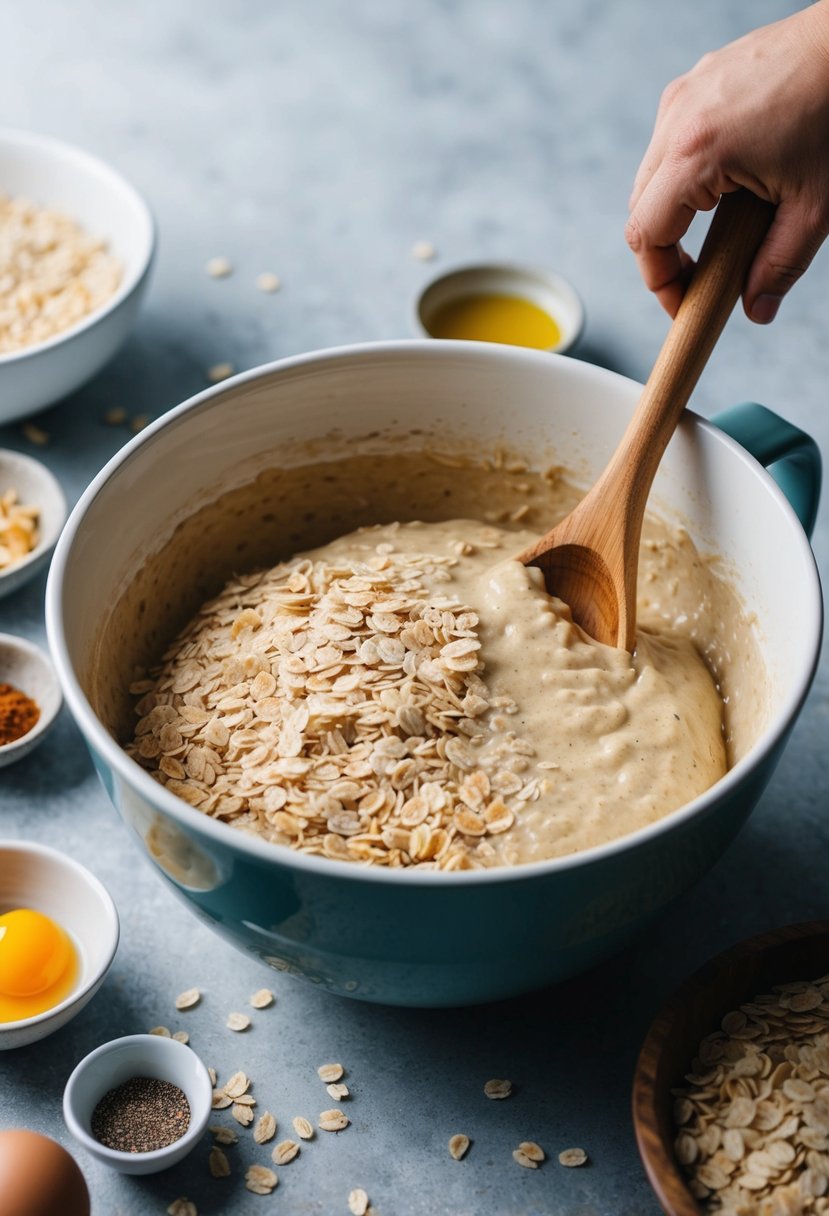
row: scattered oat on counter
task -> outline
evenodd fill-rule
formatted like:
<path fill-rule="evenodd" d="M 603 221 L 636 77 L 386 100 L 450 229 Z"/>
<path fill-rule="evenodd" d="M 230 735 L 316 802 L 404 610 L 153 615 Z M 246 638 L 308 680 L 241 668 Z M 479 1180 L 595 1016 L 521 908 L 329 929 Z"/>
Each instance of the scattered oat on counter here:
<path fill-rule="evenodd" d="M 159 1025 L 150 1029 L 147 1034 L 160 1037 L 171 1038 L 171 1033 L 169 1029 L 163 1025 Z"/>
<path fill-rule="evenodd" d="M 213 278 L 223 278 L 229 276 L 232 272 L 233 268 L 231 262 L 225 257 L 217 256 L 210 258 L 206 264 L 206 270 L 208 275 Z"/>
<path fill-rule="evenodd" d="M 417 260 L 424 261 L 434 260 L 436 254 L 435 246 L 430 242 L 425 240 L 419 240 L 413 244 L 411 251 L 412 256 Z"/>
<path fill-rule="evenodd" d="M 106 242 L 89 234 L 71 217 L 57 210 L 39 206 L 29 200 L 0 194 L 0 261 L 3 271 L 0 281 L 0 354 L 14 353 L 47 341 L 70 329 L 99 308 L 115 293 L 122 279 L 122 263 L 107 249 Z"/>
<path fill-rule="evenodd" d="M 208 380 L 212 383 L 217 383 L 233 375 L 234 371 L 234 366 L 229 362 L 222 362 L 211 366 L 207 371 L 206 375 Z"/>
<path fill-rule="evenodd" d="M 185 1031 L 177 1031 L 172 1034 L 172 1039 L 185 1045 L 189 1044 L 189 1034 Z"/>
<path fill-rule="evenodd" d="M 249 1105 L 236 1102 L 231 1106 L 231 1116 L 241 1125 L 247 1127 L 253 1122 L 254 1118 L 253 1110 Z"/>
<path fill-rule="evenodd" d="M 46 431 L 32 423 L 26 423 L 21 428 L 22 434 L 33 444 L 37 446 L 46 446 L 50 441 L 50 434 Z"/>
<path fill-rule="evenodd" d="M 196 1006 L 200 1001 L 202 995 L 200 989 L 194 987 L 183 992 L 176 997 L 175 1002 L 175 1006 L 176 1010 L 181 1011 L 187 1010 Z"/>
<path fill-rule="evenodd" d="M 250 1087 L 250 1081 L 243 1071 L 237 1071 L 232 1075 L 228 1081 L 222 1088 L 225 1094 L 235 1099 L 246 1093 Z"/>
<path fill-rule="evenodd" d="M 366 1191 L 361 1188 L 355 1188 L 350 1193 L 348 1197 L 348 1207 L 353 1216 L 366 1216 L 368 1209 L 369 1199 Z"/>
<path fill-rule="evenodd" d="M 281 281 L 278 275 L 270 272 L 265 272 L 258 275 L 256 279 L 256 285 L 259 290 L 265 293 L 275 293 L 281 288 Z"/>
<path fill-rule="evenodd" d="M 238 1136 L 233 1129 L 217 1124 L 211 1124 L 208 1129 L 213 1136 L 217 1144 L 226 1146 L 230 1146 L 238 1143 Z"/>
<path fill-rule="evenodd" d="M 581 1148 L 575 1147 L 563 1151 L 559 1153 L 558 1158 L 560 1164 L 567 1167 L 579 1167 L 583 1165 L 587 1162 L 588 1158 L 586 1151 Z"/>
<path fill-rule="evenodd" d="M 107 425 L 114 426 L 118 426 L 124 424 L 127 420 L 127 411 L 122 407 L 114 407 L 107 410 L 102 418 Z"/>
<path fill-rule="evenodd" d="M 277 1125 L 275 1118 L 270 1112 L 266 1111 L 259 1117 L 253 1132 L 253 1138 L 257 1144 L 261 1144 L 266 1143 L 272 1139 L 276 1133 Z"/>
<path fill-rule="evenodd" d="M 448 1145 L 449 1155 L 456 1160 L 461 1160 L 469 1150 L 471 1142 L 469 1138 L 464 1134 L 454 1134 L 449 1140 Z"/>
<path fill-rule="evenodd" d="M 229 1176 L 231 1171 L 229 1162 L 227 1156 L 221 1148 L 215 1146 L 211 1148 L 209 1155 L 209 1171 L 214 1178 L 220 1178 Z"/>
<path fill-rule="evenodd" d="M 272 1159 L 276 1165 L 284 1165 L 294 1160 L 300 1151 L 300 1147 L 294 1140 L 286 1139 L 275 1146 L 272 1152 Z"/>
<path fill-rule="evenodd" d="M 243 1127 L 250 1128 L 254 1121 L 255 1098 L 250 1092 L 252 1082 L 243 1070 L 234 1071 L 223 1085 L 219 1085 L 216 1069 L 207 1068 L 213 1085 L 213 1109 L 230 1109 L 231 1116 Z M 214 1122 L 207 1128 L 213 1140 L 208 1159 L 209 1171 L 214 1178 L 221 1179 L 231 1175 L 231 1164 L 223 1149 L 239 1143 L 239 1134 L 232 1128 Z M 347 1071 L 339 1061 L 321 1064 L 316 1071 L 331 1099 L 339 1100 L 350 1097 L 348 1086 L 340 1081 Z M 268 1195 L 278 1186 L 278 1177 L 274 1170 L 255 1163 L 246 1170 L 244 1187 L 253 1194 Z M 511 1152 L 514 1162 L 526 1169 L 537 1169 L 546 1159 L 546 1152 L 535 1141 L 523 1141 Z M 274 1140 L 278 1126 L 276 1117 L 266 1109 L 252 1127 L 252 1139 L 259 1146 Z M 300 1156 L 301 1144 L 289 1138 L 274 1144 L 270 1151 L 272 1163 L 280 1168 Z M 338 1108 L 319 1114 L 318 1128 L 335 1134 L 349 1126 L 351 1120 Z M 348 1194 L 348 1207 L 352 1216 L 370 1216 L 374 1209 L 364 1188 L 356 1187 Z M 463 1133 L 456 1133 L 448 1138 L 448 1153 L 453 1160 L 462 1161 L 472 1146 L 471 1138 Z M 485 1083 L 484 1092 L 489 1099 L 499 1100 L 511 1096 L 513 1089 L 511 1080 L 494 1078 Z M 589 1158 L 582 1148 L 569 1148 L 558 1155 L 561 1165 L 571 1167 L 583 1166 Z M 296 1116 L 290 1121 L 300 1142 L 315 1139 L 315 1128 L 306 1117 Z M 168 1207 L 168 1216 L 198 1216 L 196 1206 L 183 1196 Z M 248 999 L 252 1008 L 265 1008 L 274 1002 L 274 994 L 268 989 L 261 989 Z M 194 988 L 181 994 L 176 1001 L 177 1008 L 187 1008 L 201 999 L 201 990 Z M 685 1118 L 690 1118 L 691 1102 L 683 1097 L 674 1110 Z M 247 1028 L 251 1020 L 244 1014 L 231 1014 L 228 1020 L 239 1019 Z M 801 995 L 794 1001 L 806 1010 L 809 1002 Z M 151 1033 L 170 1035 L 168 1028 L 156 1027 Z M 827 1113 L 826 1147 L 829 1151 L 829 1117 Z M 826 1059 L 829 1076 L 829 1037 L 827 1033 Z M 822 1208 L 804 1209 L 817 1214 Z M 829 1111 L 829 1090 L 826 1105 Z M 176 1037 L 186 1032 L 176 1032 Z"/>
<path fill-rule="evenodd" d="M 325 1084 L 339 1082 L 345 1071 L 344 1067 L 338 1063 L 331 1063 L 320 1066 L 317 1070 L 318 1075 Z"/>
<path fill-rule="evenodd" d="M 487 1097 L 494 1100 L 500 1100 L 509 1097 L 512 1091 L 512 1081 L 504 1079 L 490 1079 L 484 1086 L 484 1092 Z"/>
<path fill-rule="evenodd" d="M 166 1210 L 168 1216 L 198 1216 L 197 1205 L 185 1197 L 180 1197 L 173 1201 Z"/>
<path fill-rule="evenodd" d="M 278 1178 L 275 1172 L 267 1167 L 259 1165 L 252 1165 L 247 1169 L 245 1184 L 246 1188 L 253 1193 L 263 1195 L 270 1194 L 278 1184 Z"/>
<path fill-rule="evenodd" d="M 520 1143 L 517 1149 L 512 1152 L 513 1160 L 520 1165 L 526 1168 L 537 1168 L 546 1158 L 544 1151 L 536 1142 L 525 1141 Z"/>
<path fill-rule="evenodd" d="M 233 1012 L 228 1015 L 226 1022 L 226 1026 L 234 1032 L 243 1032 L 250 1028 L 251 1024 L 251 1019 L 247 1015 L 237 1012 Z"/>
<path fill-rule="evenodd" d="M 0 497 L 0 571 L 6 570 L 25 557 L 36 548 L 40 538 L 38 523 L 40 513 L 37 507 L 20 503 L 16 489 L 8 488 Z"/>

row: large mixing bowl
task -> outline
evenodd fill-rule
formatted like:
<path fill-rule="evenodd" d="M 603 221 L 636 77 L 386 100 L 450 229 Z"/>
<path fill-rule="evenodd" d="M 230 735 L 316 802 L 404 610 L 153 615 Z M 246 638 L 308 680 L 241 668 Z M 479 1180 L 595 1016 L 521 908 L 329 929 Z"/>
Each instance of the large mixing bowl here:
<path fill-rule="evenodd" d="M 360 346 L 292 358 L 249 372 L 197 396 L 163 417 L 120 452 L 93 482 L 71 516 L 55 554 L 47 591 L 47 628 L 66 699 L 85 737 L 102 780 L 135 840 L 173 889 L 225 936 L 272 966 L 359 999 L 410 1005 L 449 1005 L 487 1001 L 538 988 L 580 971 L 616 949 L 711 866 L 742 826 L 770 776 L 811 683 L 819 648 L 822 610 L 818 577 L 806 534 L 816 507 L 820 464 L 812 440 L 760 406 L 737 406 L 723 422 L 772 467 L 777 482 L 751 454 L 716 426 L 689 413 L 669 446 L 653 490 L 659 512 L 684 521 L 700 548 L 720 554 L 749 611 L 756 614 L 768 679 L 768 708 L 755 742 L 713 789 L 639 832 L 579 854 L 520 867 L 453 873 L 388 870 L 309 856 L 259 840 L 203 815 L 162 787 L 118 746 L 130 729 L 126 693 L 136 655 L 159 652 L 177 627 L 214 588 L 203 576 L 204 555 L 223 551 L 229 570 L 267 561 L 257 542 L 269 512 L 235 509 L 232 493 L 222 516 L 200 532 L 185 523 L 202 506 L 249 484 L 261 471 L 358 450 L 387 454 L 428 446 L 492 449 L 504 441 L 540 462 L 554 457 L 587 485 L 607 460 L 636 401 L 639 385 L 604 370 L 558 356 L 474 343 L 399 342 Z M 343 506 L 342 518 L 321 521 L 329 537 L 353 526 L 359 487 Z M 297 520 L 314 515 L 313 481 L 295 506 Z M 463 472 L 447 468 L 447 516 Z"/>

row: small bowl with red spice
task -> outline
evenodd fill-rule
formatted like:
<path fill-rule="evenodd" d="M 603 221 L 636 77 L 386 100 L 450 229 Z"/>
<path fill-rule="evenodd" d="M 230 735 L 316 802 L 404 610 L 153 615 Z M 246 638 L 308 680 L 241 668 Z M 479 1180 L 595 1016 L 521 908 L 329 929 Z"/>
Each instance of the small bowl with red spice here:
<path fill-rule="evenodd" d="M 63 1110 L 66 1125 L 77 1142 L 99 1161 L 123 1173 L 138 1175 L 159 1172 L 179 1162 L 194 1148 L 205 1131 L 212 1111 L 212 1083 L 204 1063 L 189 1047 L 173 1039 L 155 1035 L 137 1034 L 103 1044 L 84 1058 L 71 1074 L 64 1091 Z"/>
<path fill-rule="evenodd" d="M 0 634 L 0 767 L 10 764 L 30 753 L 43 739 L 55 721 L 62 704 L 62 694 L 52 663 L 44 651 L 29 641 L 10 634 Z"/>

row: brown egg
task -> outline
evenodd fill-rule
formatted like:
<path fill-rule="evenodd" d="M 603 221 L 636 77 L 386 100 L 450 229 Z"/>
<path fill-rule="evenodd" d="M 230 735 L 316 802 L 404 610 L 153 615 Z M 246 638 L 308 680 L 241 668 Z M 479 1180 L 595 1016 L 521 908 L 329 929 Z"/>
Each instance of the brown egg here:
<path fill-rule="evenodd" d="M 29 1130 L 0 1130 L 0 1213 L 4 1216 L 71 1216 L 90 1216 L 89 1193 L 83 1176 L 73 1157 L 54 1140 Z"/>

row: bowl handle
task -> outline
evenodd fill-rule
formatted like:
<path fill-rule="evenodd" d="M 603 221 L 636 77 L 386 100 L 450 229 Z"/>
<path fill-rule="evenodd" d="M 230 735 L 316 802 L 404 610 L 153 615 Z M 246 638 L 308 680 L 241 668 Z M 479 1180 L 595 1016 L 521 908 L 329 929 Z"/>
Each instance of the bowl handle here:
<path fill-rule="evenodd" d="M 821 487 L 822 465 L 819 449 L 813 438 L 769 409 L 759 404 L 750 402 L 736 405 L 714 415 L 712 422 L 741 445 L 766 468 L 785 494 L 798 517 L 807 535 L 811 537 L 817 514 Z"/>

